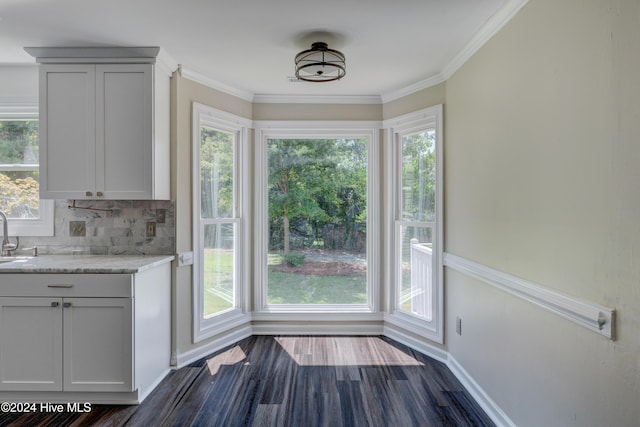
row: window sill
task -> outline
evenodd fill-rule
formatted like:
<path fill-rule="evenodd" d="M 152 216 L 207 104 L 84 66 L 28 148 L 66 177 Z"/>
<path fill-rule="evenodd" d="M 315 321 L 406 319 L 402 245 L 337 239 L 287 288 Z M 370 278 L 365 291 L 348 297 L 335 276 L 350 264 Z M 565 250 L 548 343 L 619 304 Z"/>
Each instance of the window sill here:
<path fill-rule="evenodd" d="M 344 322 L 355 321 L 383 321 L 383 314 L 379 312 L 366 311 L 358 312 L 351 311 L 347 312 L 343 312 L 333 311 L 329 312 L 325 310 L 321 312 L 318 311 L 314 312 L 295 311 L 284 312 L 280 311 L 276 312 L 270 312 L 264 311 L 252 313 L 252 321 L 292 321 L 303 322 L 307 321 L 311 322 L 318 321 Z"/>

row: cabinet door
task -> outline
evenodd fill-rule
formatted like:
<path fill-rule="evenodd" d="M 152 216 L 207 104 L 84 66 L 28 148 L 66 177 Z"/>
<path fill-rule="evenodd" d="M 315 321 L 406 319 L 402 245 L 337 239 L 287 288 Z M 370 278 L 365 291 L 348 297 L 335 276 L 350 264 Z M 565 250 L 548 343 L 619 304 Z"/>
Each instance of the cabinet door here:
<path fill-rule="evenodd" d="M 64 391 L 133 391 L 134 383 L 133 379 L 132 328 L 132 300 L 128 298 L 64 298 L 63 307 Z"/>
<path fill-rule="evenodd" d="M 10 297 L 0 299 L 0 390 L 21 391 L 62 391 L 62 300 L 58 298 L 26 298 Z"/>
<path fill-rule="evenodd" d="M 151 64 L 106 64 L 96 66 L 97 97 L 96 110 L 96 183 L 98 192 L 102 192 L 102 197 L 109 199 L 152 199 L 153 111 L 153 69 Z"/>
<path fill-rule="evenodd" d="M 83 64 L 65 65 L 51 65 L 43 64 L 40 69 L 40 192 L 41 198 L 64 199 L 79 199 L 94 198 L 95 182 L 95 66 Z"/>

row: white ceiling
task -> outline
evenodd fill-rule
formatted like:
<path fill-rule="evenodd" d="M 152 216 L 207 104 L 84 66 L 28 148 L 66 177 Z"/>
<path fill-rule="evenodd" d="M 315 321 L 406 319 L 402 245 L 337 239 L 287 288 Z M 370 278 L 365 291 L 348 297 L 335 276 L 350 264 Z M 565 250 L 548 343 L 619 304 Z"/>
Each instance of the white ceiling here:
<path fill-rule="evenodd" d="M 0 63 L 34 63 L 34 59 L 22 49 L 26 46 L 158 46 L 183 68 L 248 99 L 262 95 L 293 96 L 380 96 L 384 98 L 442 81 L 521 7 L 524 0 L 182 0 L 0 0 Z M 309 48 L 312 41 L 323 41 L 346 54 L 347 74 L 341 81 L 324 83 L 289 82 L 288 77 L 294 75 L 293 57 L 300 51 Z"/>

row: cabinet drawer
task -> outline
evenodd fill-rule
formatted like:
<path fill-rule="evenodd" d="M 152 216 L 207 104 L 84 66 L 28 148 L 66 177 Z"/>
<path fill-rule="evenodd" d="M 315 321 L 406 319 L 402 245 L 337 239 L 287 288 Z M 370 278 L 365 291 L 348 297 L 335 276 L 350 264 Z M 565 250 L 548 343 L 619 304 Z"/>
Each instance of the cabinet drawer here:
<path fill-rule="evenodd" d="M 0 274 L 0 296 L 47 297 L 133 297 L 133 275 L 126 274 L 26 274 Z"/>

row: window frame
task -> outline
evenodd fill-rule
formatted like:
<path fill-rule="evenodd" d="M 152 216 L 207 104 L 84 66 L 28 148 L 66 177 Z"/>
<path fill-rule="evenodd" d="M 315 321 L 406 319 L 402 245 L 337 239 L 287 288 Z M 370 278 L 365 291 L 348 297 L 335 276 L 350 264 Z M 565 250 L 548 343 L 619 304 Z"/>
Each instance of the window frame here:
<path fill-rule="evenodd" d="M 386 187 L 390 195 L 387 213 L 389 220 L 387 232 L 393 247 L 387 252 L 387 261 L 391 267 L 387 279 L 389 283 L 386 294 L 388 303 L 385 321 L 413 332 L 440 344 L 444 343 L 444 274 L 443 251 L 444 247 L 443 170 L 443 133 L 442 104 L 391 119 L 385 121 L 386 134 L 385 155 L 385 167 L 388 172 Z M 436 203 L 435 221 L 415 221 L 402 218 L 402 137 L 412 135 L 430 129 L 435 129 L 436 185 L 435 203 Z M 402 286 L 400 265 L 398 261 L 402 250 L 398 237 L 402 226 L 433 227 L 433 254 L 435 260 L 431 293 L 431 320 L 397 309 L 399 291 Z"/>
<path fill-rule="evenodd" d="M 54 236 L 54 200 L 45 199 L 39 198 L 39 211 L 40 215 L 38 219 L 25 219 L 9 218 L 8 225 L 9 231 L 9 235 L 13 237 L 47 237 Z M 4 121 L 17 120 L 39 120 L 39 109 L 37 100 L 26 102 L 18 102 L 14 99 L 0 99 L 0 120 Z M 0 171 L 8 170 L 9 168 L 0 167 Z M 40 170 L 40 165 L 32 170 Z"/>
<path fill-rule="evenodd" d="M 248 155 L 248 130 L 252 124 L 249 120 L 193 101 L 192 110 L 192 181 L 193 237 L 194 259 L 192 275 L 193 297 L 193 342 L 196 343 L 219 334 L 250 321 L 248 282 L 249 275 L 244 260 L 249 259 L 248 252 L 249 244 L 246 229 L 246 208 L 249 204 L 246 174 L 249 170 Z M 203 125 L 220 131 L 234 134 L 233 206 L 233 214 L 230 218 L 201 220 L 200 144 L 200 130 Z M 202 235 L 205 224 L 222 223 L 233 224 L 236 229 L 234 241 L 234 300 L 233 307 L 206 318 L 203 313 L 204 291 L 204 259 Z"/>
<path fill-rule="evenodd" d="M 266 184 L 268 180 L 268 162 L 267 143 L 269 139 L 325 139 L 362 138 L 368 140 L 368 153 L 367 166 L 369 171 L 379 170 L 379 141 L 380 123 L 365 121 L 257 121 L 255 125 L 256 131 L 255 190 L 256 196 L 254 226 L 255 245 L 254 284 L 254 310 L 258 319 L 262 313 L 295 313 L 315 319 L 314 314 L 341 313 L 378 313 L 380 297 L 379 274 L 379 233 L 374 231 L 380 229 L 379 212 L 380 208 L 379 187 L 379 174 L 373 173 L 368 174 L 367 193 L 367 302 L 362 304 L 267 304 L 268 280 L 268 189 Z"/>

